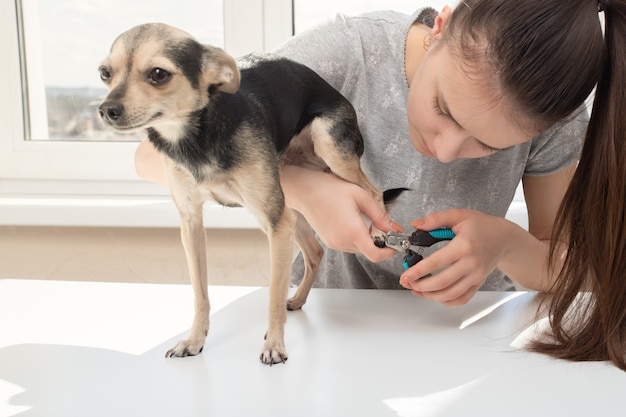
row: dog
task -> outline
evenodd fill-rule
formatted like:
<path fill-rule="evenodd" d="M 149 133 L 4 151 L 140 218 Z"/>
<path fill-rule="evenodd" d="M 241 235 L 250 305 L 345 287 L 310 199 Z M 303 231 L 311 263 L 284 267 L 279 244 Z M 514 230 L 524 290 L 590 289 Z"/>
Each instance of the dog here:
<path fill-rule="evenodd" d="M 271 275 L 269 285 L 269 322 L 260 359 L 265 364 L 284 363 L 288 358 L 284 344 L 284 327 L 287 311 L 302 308 L 314 282 L 323 251 L 304 217 L 287 207 L 279 179 L 279 170 L 284 163 L 328 172 L 365 189 L 384 210 L 383 195 L 366 177 L 359 166 L 364 147 L 355 112 L 349 101 L 308 67 L 287 59 L 271 55 L 249 55 L 238 65 L 232 57 L 219 48 L 202 44 L 182 30 L 164 24 L 152 23 L 137 26 L 120 35 L 113 43 L 109 55 L 99 66 L 100 77 L 109 90 L 98 110 L 104 124 L 118 132 L 144 131 L 163 157 L 167 186 L 181 217 L 181 238 L 185 251 L 194 294 L 195 314 L 188 339 L 180 341 L 166 353 L 166 357 L 184 357 L 201 353 L 208 333 L 210 306 L 207 285 L 207 263 L 202 206 L 207 199 L 226 206 L 244 206 L 253 214 L 268 237 L 271 257 Z M 287 301 L 294 241 L 302 251 L 305 263 L 304 277 L 294 296 Z M 372 234 L 379 247 L 383 233 L 373 227 Z"/>

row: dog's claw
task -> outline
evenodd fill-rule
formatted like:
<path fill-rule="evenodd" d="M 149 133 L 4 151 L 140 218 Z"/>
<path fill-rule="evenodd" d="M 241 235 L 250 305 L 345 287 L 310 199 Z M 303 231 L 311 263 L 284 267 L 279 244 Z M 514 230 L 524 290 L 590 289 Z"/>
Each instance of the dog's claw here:
<path fill-rule="evenodd" d="M 264 351 L 260 356 L 261 363 L 271 366 L 275 364 L 282 363 L 286 363 L 288 356 L 284 353 L 276 351 Z"/>
<path fill-rule="evenodd" d="M 282 341 L 273 340 L 268 342 L 267 337 L 267 332 L 266 334 L 266 341 L 261 354 L 260 359 L 262 363 L 271 366 L 278 363 L 285 363 L 288 357 L 285 351 L 284 344 Z"/>
<path fill-rule="evenodd" d="M 203 351 L 203 346 L 201 346 L 197 349 L 193 348 L 187 341 L 181 341 L 173 348 L 168 350 L 165 355 L 166 358 L 179 357 L 195 356 Z"/>

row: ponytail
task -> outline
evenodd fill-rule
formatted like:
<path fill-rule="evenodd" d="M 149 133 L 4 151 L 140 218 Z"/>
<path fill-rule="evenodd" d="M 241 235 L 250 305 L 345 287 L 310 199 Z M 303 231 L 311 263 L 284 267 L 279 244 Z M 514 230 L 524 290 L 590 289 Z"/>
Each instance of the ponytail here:
<path fill-rule="evenodd" d="M 599 0 L 597 9 L 604 12 L 606 56 L 596 91 L 592 111 L 578 168 L 563 200 L 554 230 L 550 256 L 550 263 L 557 277 L 553 287 L 548 309 L 551 332 L 530 345 L 531 350 L 559 358 L 580 361 L 594 361 L 609 360 L 626 372 L 626 43 L 626 3 L 622 0 Z M 563 255 L 563 243 L 568 249 Z"/>

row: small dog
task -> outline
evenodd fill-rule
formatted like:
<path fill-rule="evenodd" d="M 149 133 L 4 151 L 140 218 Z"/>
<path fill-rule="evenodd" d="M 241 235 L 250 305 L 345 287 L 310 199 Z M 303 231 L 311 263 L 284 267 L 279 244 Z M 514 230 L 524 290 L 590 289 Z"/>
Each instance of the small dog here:
<path fill-rule="evenodd" d="M 343 179 L 362 187 L 384 208 L 383 195 L 365 176 L 359 166 L 364 147 L 355 112 L 347 100 L 312 70 L 293 61 L 273 56 L 248 56 L 239 69 L 234 59 L 219 48 L 201 44 L 185 32 L 164 24 L 145 24 L 133 28 L 118 37 L 99 69 L 101 78 L 110 91 L 99 108 L 100 117 L 106 125 L 119 132 L 145 130 L 150 140 L 162 155 L 166 169 L 167 186 L 180 213 L 182 242 L 186 253 L 195 302 L 195 314 L 189 338 L 179 342 L 166 353 L 167 357 L 195 355 L 201 352 L 208 332 L 210 306 L 207 291 L 207 264 L 202 212 L 203 203 L 210 199 L 226 206 L 244 206 L 253 213 L 268 237 L 271 256 L 271 274 L 269 288 L 269 323 L 260 360 L 267 365 L 285 362 L 284 329 L 287 309 L 298 309 L 303 305 L 314 282 L 323 251 L 303 216 L 287 207 L 279 179 L 281 164 L 301 165 L 310 169 L 326 170 Z M 303 254 L 306 266 L 303 281 L 293 297 L 287 301 L 294 239 Z M 373 228 L 372 236 L 379 241 L 383 233 Z"/>

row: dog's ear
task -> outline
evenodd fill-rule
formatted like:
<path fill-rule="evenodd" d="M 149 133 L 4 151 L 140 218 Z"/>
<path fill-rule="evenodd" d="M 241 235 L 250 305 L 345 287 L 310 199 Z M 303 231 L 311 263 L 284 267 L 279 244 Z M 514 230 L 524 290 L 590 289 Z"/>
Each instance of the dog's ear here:
<path fill-rule="evenodd" d="M 205 47 L 203 73 L 202 77 L 208 87 L 213 85 L 219 90 L 228 93 L 234 93 L 239 89 L 240 81 L 240 75 L 239 70 L 235 61 L 231 56 L 219 48 L 207 45 Z"/>

